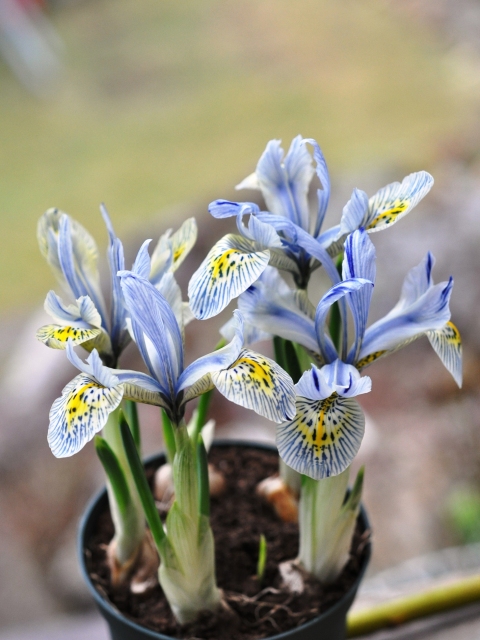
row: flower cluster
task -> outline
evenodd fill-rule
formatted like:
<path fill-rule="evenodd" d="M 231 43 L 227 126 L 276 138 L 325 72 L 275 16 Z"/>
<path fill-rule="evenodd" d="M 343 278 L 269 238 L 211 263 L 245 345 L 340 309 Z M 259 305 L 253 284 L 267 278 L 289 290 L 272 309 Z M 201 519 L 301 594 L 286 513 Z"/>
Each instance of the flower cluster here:
<path fill-rule="evenodd" d="M 330 195 L 329 175 L 323 154 L 315 140 L 296 137 L 285 157 L 279 141 L 269 141 L 254 173 L 236 187 L 261 189 L 268 211 L 261 211 L 255 203 L 218 200 L 209 205 L 213 217 L 236 216 L 240 236 L 230 235 L 216 243 L 190 282 L 190 305 L 196 316 L 202 318 L 216 314 L 235 296 L 239 295 L 238 306 L 250 330 L 246 333 L 251 342 L 273 334 L 305 348 L 312 365 L 296 386 L 296 417 L 278 426 L 277 443 L 280 455 L 290 467 L 317 480 L 342 473 L 349 465 L 358 451 L 364 432 L 364 415 L 354 397 L 370 390 L 370 379 L 359 375 L 366 366 L 425 334 L 457 384 L 461 385 L 461 343 L 458 330 L 450 320 L 449 302 L 454 279 L 434 285 L 432 280 L 433 256 L 429 253 L 405 278 L 399 302 L 386 316 L 366 328 L 376 273 L 376 255 L 370 234 L 392 226 L 409 212 L 430 190 L 434 179 L 426 172 L 412 173 L 400 183 L 389 184 L 369 198 L 365 192 L 355 189 L 344 209 L 339 224 L 326 231 L 321 231 Z M 314 307 L 305 292 L 312 272 L 322 264 L 333 285 Z M 313 161 L 322 187 L 317 191 L 318 203 L 316 216 L 310 217 L 307 197 L 310 182 L 314 174 Z M 296 287 L 291 290 L 279 273 L 279 269 L 290 272 Z M 354 335 L 349 342 L 347 315 L 349 309 L 353 319 Z M 339 326 L 332 328 L 333 305 L 339 312 Z M 341 254 L 343 259 L 339 270 L 333 259 Z M 242 221 L 248 213 L 250 217 L 247 228 Z M 313 145 L 313 160 L 306 146 Z M 227 325 L 225 335 L 232 331 Z"/>
<path fill-rule="evenodd" d="M 238 231 L 217 241 L 189 282 L 189 304 L 184 303 L 174 274 L 196 241 L 197 229 L 194 219 L 187 220 L 178 231 L 164 233 L 150 256 L 148 240 L 143 243 L 130 270 L 126 270 L 122 242 L 117 238 L 105 207 L 100 207 L 109 235 L 110 305 L 104 300 L 98 270 L 98 252 L 94 240 L 80 224 L 55 208 L 46 212 L 37 226 L 40 248 L 70 300 L 66 303 L 51 290 L 44 306 L 56 323 L 41 327 L 36 336 L 50 348 L 65 349 L 67 357 L 79 371 L 50 409 L 49 444 L 56 457 L 74 456 L 92 438 L 107 475 L 110 505 L 116 532 L 111 548 L 112 578 L 128 579 L 146 541 L 145 516 L 161 560 L 159 579 L 174 612 L 181 622 L 193 621 L 202 609 L 216 610 L 221 604 L 221 592 L 216 588 L 212 532 L 208 523 L 208 474 L 202 435 L 208 397 L 214 388 L 230 400 L 276 422 L 278 452 L 290 471 L 282 474 L 293 492 L 295 473 L 304 475 L 300 499 L 300 551 L 297 563 L 326 583 L 336 577 L 345 563 L 359 505 L 363 473 L 358 476 L 349 499 L 344 501 L 350 466 L 359 449 L 365 430 L 365 417 L 356 397 L 371 391 L 371 379 L 361 373 L 365 367 L 425 334 L 457 384 L 461 384 L 461 344 L 459 332 L 450 320 L 449 302 L 454 280 L 434 284 L 432 278 L 434 259 L 430 253 L 406 275 L 398 303 L 386 316 L 368 326 L 370 304 L 376 276 L 375 249 L 369 235 L 392 226 L 414 208 L 434 183 L 428 172 L 412 173 L 400 183 L 389 184 L 371 197 L 356 188 L 344 208 L 338 225 L 322 230 L 330 196 L 330 182 L 326 162 L 316 141 L 296 137 L 285 155 L 278 140 L 269 142 L 254 171 L 237 188 L 260 190 L 267 210 L 251 202 L 214 201 L 209 209 L 214 218 L 236 217 Z M 166 441 L 176 498 L 163 527 L 142 471 L 136 402 L 161 407 Z M 239 307 L 221 331 L 225 339 L 211 352 L 185 365 L 185 325 L 195 317 L 202 320 L 218 314 L 236 297 Z M 307 290 L 312 274 L 322 266 L 332 284 L 316 305 L 310 301 Z M 132 339 L 144 361 L 145 371 L 124 370 L 118 365 L 122 352 Z M 251 349 L 250 344 L 273 337 L 278 363 Z M 185 404 L 200 396 L 199 409 L 190 426 L 185 425 Z M 312 217 L 308 195 L 312 179 L 319 180 L 316 211 Z M 89 353 L 85 362 L 73 349 L 78 345 Z M 293 288 L 279 275 L 281 270 L 289 275 Z"/>

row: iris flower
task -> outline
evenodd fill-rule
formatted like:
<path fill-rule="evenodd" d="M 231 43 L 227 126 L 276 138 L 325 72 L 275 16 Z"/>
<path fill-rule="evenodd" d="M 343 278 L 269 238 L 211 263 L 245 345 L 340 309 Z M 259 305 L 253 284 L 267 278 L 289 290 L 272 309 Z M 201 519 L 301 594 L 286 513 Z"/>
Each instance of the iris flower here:
<path fill-rule="evenodd" d="M 317 479 L 339 474 L 349 465 L 359 448 L 364 433 L 364 416 L 353 397 L 370 389 L 369 378 L 360 378 L 360 371 L 376 360 L 398 349 L 425 334 L 446 367 L 460 387 L 462 351 L 459 332 L 450 320 L 449 302 L 454 279 L 434 285 L 432 278 L 433 257 L 429 252 L 419 265 L 410 270 L 404 281 L 399 302 L 387 315 L 366 328 L 375 274 L 375 249 L 365 230 L 361 228 L 346 238 L 343 264 L 342 281 L 331 288 L 321 299 L 316 308 L 289 288 L 275 269 L 268 269 L 239 299 L 239 308 L 247 322 L 256 328 L 298 343 L 307 349 L 315 363 L 297 384 L 297 412 L 295 418 L 278 426 L 277 441 L 280 455 L 289 466 L 300 472 Z M 353 339 L 350 343 L 345 330 L 338 349 L 325 328 L 331 305 L 345 297 L 353 317 Z"/>
<path fill-rule="evenodd" d="M 235 312 L 237 325 L 234 338 L 225 347 L 198 359 L 188 366 L 184 367 L 183 326 L 165 297 L 155 286 L 139 273 L 121 271 L 119 275 L 132 334 L 148 370 L 148 374 L 129 370 L 114 369 L 104 366 L 95 348 L 85 363 L 74 353 L 72 340 L 67 341 L 67 357 L 81 372 L 64 389 L 61 397 L 56 400 L 51 408 L 48 441 L 53 452 L 58 458 L 75 454 L 104 426 L 110 413 L 117 407 L 123 398 L 163 407 L 173 423 L 178 424 L 182 421 L 186 402 L 215 387 L 226 397 L 237 404 L 249 408 L 274 421 L 281 422 L 295 415 L 295 392 L 292 380 L 275 362 L 243 346 L 243 319 L 239 311 Z M 146 243 L 142 250 L 145 258 Z"/>
<path fill-rule="evenodd" d="M 322 233 L 322 227 L 330 196 L 330 179 L 324 156 L 315 140 L 295 137 L 286 156 L 278 140 L 269 141 L 254 173 L 238 185 L 238 189 L 247 188 L 261 190 L 268 210 L 262 212 L 255 203 L 215 200 L 208 209 L 215 218 L 236 217 L 239 234 L 229 234 L 216 243 L 190 281 L 189 291 L 190 305 L 195 316 L 202 319 L 216 315 L 233 299 L 255 282 L 268 264 L 290 272 L 299 288 L 306 288 L 312 271 L 322 264 L 334 285 L 340 279 L 331 257 L 339 253 L 348 234 L 363 226 L 369 233 L 379 231 L 393 225 L 410 211 L 429 192 L 434 179 L 425 171 L 410 174 L 401 183 L 395 182 L 381 189 L 369 199 L 365 192 L 355 189 L 342 214 L 340 224 Z M 315 171 L 322 186 L 317 192 L 318 205 L 316 215 L 312 217 L 309 210 L 308 195 L 309 186 Z M 313 159 L 307 148 L 307 143 L 313 146 Z M 244 224 L 243 217 L 250 215 L 248 226 Z"/>
<path fill-rule="evenodd" d="M 53 270 L 64 290 L 74 302 L 67 305 L 53 290 L 48 293 L 44 308 L 56 323 L 41 327 L 37 333 L 37 338 L 52 348 L 65 349 L 68 340 L 75 345 L 81 345 L 88 351 L 97 350 L 105 364 L 115 367 L 120 354 L 130 340 L 126 325 L 126 310 L 117 271 L 125 269 L 123 245 L 115 233 L 106 209 L 102 205 L 101 210 L 109 235 L 108 259 L 110 268 L 112 296 L 110 313 L 107 312 L 107 306 L 101 290 L 98 268 L 98 251 L 95 241 L 85 228 L 69 216 L 57 209 L 49 209 L 39 221 L 37 234 L 41 252 Z M 162 235 L 153 253 L 149 278 L 161 291 L 165 284 L 164 276 L 175 271 L 182 262 L 195 242 L 197 234 L 196 222 L 193 218 L 186 221 L 173 236 L 170 231 Z M 168 281 L 168 287 L 174 286 Z"/>

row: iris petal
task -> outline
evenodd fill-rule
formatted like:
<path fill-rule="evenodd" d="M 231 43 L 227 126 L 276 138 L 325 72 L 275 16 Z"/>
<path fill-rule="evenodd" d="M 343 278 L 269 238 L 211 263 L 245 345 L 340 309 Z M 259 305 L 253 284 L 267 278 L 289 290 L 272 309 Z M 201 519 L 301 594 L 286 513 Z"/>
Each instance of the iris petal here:
<path fill-rule="evenodd" d="M 289 150 L 284 160 L 284 153 L 279 140 L 271 140 L 268 144 L 257 165 L 256 176 L 269 211 L 276 215 L 284 216 L 307 231 L 309 230 L 309 216 L 307 196 L 309 185 L 314 173 L 310 155 L 302 141 L 301 136 L 297 136 L 292 142 Z"/>
<path fill-rule="evenodd" d="M 240 297 L 238 303 L 239 308 L 248 323 L 265 332 L 271 333 L 300 344 L 313 351 L 318 351 L 318 347 L 313 319 L 300 308 L 296 294 L 292 291 L 274 268 L 268 267 L 257 281 L 246 290 Z"/>
<path fill-rule="evenodd" d="M 242 315 L 237 309 L 234 313 L 234 335 L 230 343 L 224 347 L 199 358 L 185 369 L 179 379 L 177 385 L 177 392 L 182 390 L 191 385 L 208 373 L 212 373 L 228 367 L 237 359 L 242 348 L 244 340 L 243 335 L 243 330 L 244 324 Z"/>
<path fill-rule="evenodd" d="M 329 201 L 330 195 L 330 181 L 328 169 L 324 156 L 317 142 L 313 139 L 306 139 L 302 142 L 311 144 L 314 149 L 314 158 L 316 165 L 316 172 L 323 188 L 322 190 L 317 190 L 318 204 L 318 211 L 317 218 L 313 235 L 317 237 L 319 233 L 325 216 Z"/>
<path fill-rule="evenodd" d="M 260 275 L 267 266 L 270 255 L 268 250 L 256 251 L 254 243 L 239 236 L 229 234 L 216 243 L 191 279 L 188 290 L 191 310 L 198 319 L 206 319 L 214 316 L 221 312 L 229 303 L 233 299 L 238 296 L 250 286 Z"/>
<path fill-rule="evenodd" d="M 75 345 L 79 345 L 88 341 L 97 338 L 103 331 L 98 328 L 81 328 L 74 326 L 52 325 L 44 325 L 37 331 L 36 336 L 38 340 L 42 342 L 47 346 L 54 349 L 65 349 L 69 339 Z"/>
<path fill-rule="evenodd" d="M 323 400 L 311 400 L 298 396 L 296 403 L 296 415 L 294 419 L 277 426 L 277 445 L 279 454 L 286 464 L 298 472 L 318 480 L 338 475 L 347 468 L 359 450 L 365 427 L 365 416 L 355 399 L 340 397 L 335 394 Z"/>
<path fill-rule="evenodd" d="M 424 171 L 413 173 L 406 177 L 401 183 L 397 182 L 392 183 L 381 189 L 373 196 L 370 198 L 368 212 L 364 225 L 369 232 L 376 232 L 393 225 L 413 209 L 418 203 L 430 190 L 434 182 L 432 176 Z"/>
<path fill-rule="evenodd" d="M 351 278 L 362 278 L 374 284 L 376 276 L 376 267 L 375 263 L 376 257 L 374 245 L 362 228 L 349 235 L 345 243 L 345 251 L 343 263 L 342 276 L 344 280 Z M 349 363 L 355 362 L 359 354 L 367 323 L 373 288 L 372 286 L 365 286 L 347 294 L 346 298 L 353 315 L 355 331 L 355 340 L 347 359 Z"/>
<path fill-rule="evenodd" d="M 123 384 L 112 388 L 103 387 L 90 376 L 82 373 L 74 378 L 62 391 L 62 396 L 54 402 L 50 411 L 50 423 L 48 433 L 48 442 L 53 454 L 59 458 L 74 455 L 103 428 L 107 421 L 109 414 L 117 408 L 123 398 Z"/>
<path fill-rule="evenodd" d="M 431 286 L 428 290 L 409 306 L 399 304 L 387 315 L 372 325 L 366 330 L 361 350 L 358 359 L 362 362 L 366 357 L 378 352 L 395 350 L 427 332 L 442 329 L 450 319 L 449 301 L 453 285 L 453 278 L 446 282 Z"/>
<path fill-rule="evenodd" d="M 295 411 L 295 392 L 292 380 L 275 362 L 255 352 L 245 349 L 240 354 L 237 360 L 227 368 L 211 374 L 211 379 L 218 390 L 229 400 L 253 411 L 275 422 L 280 422 L 293 415 Z"/>
<path fill-rule="evenodd" d="M 193 247 L 197 239 L 198 231 L 197 225 L 194 218 L 188 218 L 181 226 L 171 237 L 172 255 L 173 260 L 172 267 L 172 271 L 175 271 L 183 262 Z"/>
<path fill-rule="evenodd" d="M 462 387 L 462 344 L 459 331 L 453 323 L 449 320 L 444 327 L 434 331 L 427 332 L 428 338 L 432 346 L 446 368 L 452 375 L 459 387 Z"/>
<path fill-rule="evenodd" d="M 111 328 L 110 333 L 113 351 L 117 357 L 129 341 L 129 335 L 125 328 L 126 316 L 126 311 L 123 294 L 120 284 L 120 280 L 118 276 L 118 272 L 125 269 L 125 264 L 123 244 L 116 235 L 107 210 L 105 206 L 101 205 L 100 210 L 108 231 L 109 237 L 109 245 L 107 254 L 110 268 L 112 292 L 111 319 Z"/>

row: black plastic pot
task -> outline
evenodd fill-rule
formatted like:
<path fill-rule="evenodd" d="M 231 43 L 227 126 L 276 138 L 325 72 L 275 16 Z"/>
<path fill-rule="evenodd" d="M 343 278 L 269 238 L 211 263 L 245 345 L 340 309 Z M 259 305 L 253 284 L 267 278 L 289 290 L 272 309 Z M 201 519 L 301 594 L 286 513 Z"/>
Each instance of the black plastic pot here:
<path fill-rule="evenodd" d="M 81 572 L 100 612 L 107 622 L 109 627 L 112 640 L 172 640 L 172 637 L 145 628 L 128 619 L 98 592 L 91 580 L 87 570 L 84 551 L 98 517 L 107 508 L 108 500 L 106 489 L 102 489 L 92 500 L 88 506 L 80 523 L 78 538 L 78 549 Z M 269 636 L 269 640 L 344 640 L 346 636 L 346 616 L 353 602 L 360 583 L 366 570 L 371 554 L 371 546 L 369 542 L 363 557 L 361 569 L 357 579 L 341 600 L 324 613 L 299 627 L 273 636 Z M 227 440 L 214 442 L 213 447 L 226 447 L 235 446 L 270 450 L 277 451 L 273 445 L 244 441 Z M 161 453 L 148 459 L 145 465 L 157 467 L 165 462 L 165 455 Z M 367 516 L 362 506 L 360 517 L 364 529 L 370 528 Z"/>

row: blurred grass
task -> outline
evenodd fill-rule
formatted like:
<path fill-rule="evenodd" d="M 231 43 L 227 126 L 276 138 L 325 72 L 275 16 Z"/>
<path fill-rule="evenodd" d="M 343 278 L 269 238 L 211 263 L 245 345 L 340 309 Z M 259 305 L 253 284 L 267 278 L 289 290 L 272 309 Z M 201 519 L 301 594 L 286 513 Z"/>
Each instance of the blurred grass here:
<path fill-rule="evenodd" d="M 1 180 L 0 203 L 1 271 L 0 311 L 32 305 L 42 300 L 53 279 L 38 253 L 35 235 L 36 220 L 47 207 L 58 206 L 83 221 L 103 245 L 106 234 L 99 223 L 98 204 L 104 200 L 121 235 L 163 210 L 165 226 L 171 222 L 175 203 L 201 202 L 227 195 L 234 184 L 251 171 L 269 138 L 282 138 L 286 144 L 298 133 L 316 138 L 323 147 L 332 172 L 394 164 L 408 171 L 432 167 L 442 141 L 456 135 L 474 115 L 469 96 L 458 92 L 445 64 L 441 47 L 426 30 L 391 12 L 382 1 L 308 0 L 296 4 L 285 0 L 139 0 L 91 0 L 65 7 L 52 16 L 65 45 L 66 73 L 48 100 L 33 99 L 18 86 L 5 67 L 0 66 L 0 160 Z"/>

